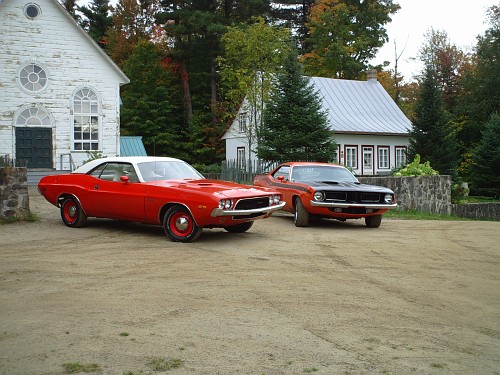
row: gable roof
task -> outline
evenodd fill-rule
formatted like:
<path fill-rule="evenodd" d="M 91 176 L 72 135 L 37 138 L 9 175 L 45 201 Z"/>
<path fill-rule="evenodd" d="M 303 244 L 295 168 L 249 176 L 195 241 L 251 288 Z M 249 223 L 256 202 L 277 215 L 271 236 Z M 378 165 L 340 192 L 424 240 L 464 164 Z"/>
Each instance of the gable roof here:
<path fill-rule="evenodd" d="M 85 31 L 76 21 L 66 10 L 63 5 L 56 0 L 48 0 L 55 4 L 57 9 L 62 13 L 65 17 L 79 32 L 95 49 L 105 60 L 116 72 L 122 81 L 121 84 L 125 84 L 130 82 L 129 78 L 122 71 L 114 62 L 105 52 Z M 2 4 L 6 3 L 10 0 L 0 0 L 0 9 L 2 6 Z"/>
<path fill-rule="evenodd" d="M 322 100 L 323 110 L 327 113 L 331 128 L 336 133 L 399 135 L 408 135 L 412 124 L 399 108 L 380 83 L 375 79 L 369 79 L 365 81 L 344 80 L 319 77 L 310 77 L 310 82 L 317 91 Z"/>

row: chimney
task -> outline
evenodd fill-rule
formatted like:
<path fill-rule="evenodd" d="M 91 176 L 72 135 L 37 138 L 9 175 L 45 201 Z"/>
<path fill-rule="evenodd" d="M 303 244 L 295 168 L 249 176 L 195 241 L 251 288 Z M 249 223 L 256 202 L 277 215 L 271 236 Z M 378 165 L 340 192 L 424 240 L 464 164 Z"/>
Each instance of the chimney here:
<path fill-rule="evenodd" d="M 376 69 L 372 69 L 367 72 L 367 81 L 377 81 L 377 71 Z"/>

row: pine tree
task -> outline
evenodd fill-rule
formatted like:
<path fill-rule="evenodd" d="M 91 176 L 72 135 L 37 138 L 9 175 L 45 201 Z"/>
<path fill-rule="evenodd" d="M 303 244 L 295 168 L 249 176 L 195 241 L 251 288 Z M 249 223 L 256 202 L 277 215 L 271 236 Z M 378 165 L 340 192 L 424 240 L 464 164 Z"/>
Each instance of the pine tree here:
<path fill-rule="evenodd" d="M 122 96 L 123 106 L 121 112 L 121 122 L 122 134 L 131 135 L 141 135 L 149 155 L 166 156 L 185 158 L 186 135 L 182 125 L 182 95 L 181 97 L 182 87 L 174 73 L 165 66 L 163 58 L 164 52 L 160 45 L 150 42 L 140 41 L 134 51 L 124 65 L 123 71 L 130 78 L 131 82 L 123 87 Z"/>
<path fill-rule="evenodd" d="M 415 104 L 415 116 L 413 122 L 413 128 L 410 134 L 409 160 L 412 160 L 416 154 L 420 154 L 422 161 L 429 161 L 432 167 L 437 170 L 442 174 L 452 175 L 455 179 L 458 162 L 458 147 L 454 134 L 452 133 L 448 124 L 448 117 L 443 108 L 443 102 L 439 88 L 432 67 L 427 66 L 425 72 L 425 77 L 422 83 L 417 101 Z"/>
<path fill-rule="evenodd" d="M 304 76 L 302 68 L 297 58 L 297 51 L 292 49 L 278 77 L 277 86 L 263 112 L 263 124 L 259 134 L 258 157 L 265 160 L 297 160 L 330 161 L 334 159 L 337 146 L 333 138 L 332 132 L 328 126 L 327 114 L 322 110 L 322 103 L 321 99 L 310 83 L 309 78 Z"/>
<path fill-rule="evenodd" d="M 486 189 L 492 191 L 496 196 L 500 196 L 500 114 L 493 114 L 482 133 L 482 137 L 476 149 L 476 152 L 474 156 L 474 166 L 472 170 L 472 180 L 474 185 L 474 189 Z"/>
<path fill-rule="evenodd" d="M 106 44 L 105 38 L 104 37 L 108 29 L 112 23 L 112 18 L 109 13 L 114 9 L 110 4 L 109 0 L 91 0 L 87 6 L 78 6 L 77 9 L 85 16 L 81 18 L 80 23 L 83 29 L 87 31 L 91 38 L 104 48 Z"/>

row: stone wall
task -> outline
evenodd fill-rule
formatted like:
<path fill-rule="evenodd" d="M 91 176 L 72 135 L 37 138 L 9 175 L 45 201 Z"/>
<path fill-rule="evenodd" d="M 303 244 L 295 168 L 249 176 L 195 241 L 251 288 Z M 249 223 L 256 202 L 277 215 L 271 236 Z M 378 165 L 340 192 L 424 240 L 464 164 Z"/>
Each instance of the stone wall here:
<path fill-rule="evenodd" d="M 453 214 L 459 217 L 483 220 L 500 220 L 500 203 L 457 204 L 451 204 L 451 176 L 433 176 L 409 177 L 388 176 L 386 177 L 358 177 L 359 182 L 376 185 L 385 186 L 393 190 L 397 194 L 398 208 L 402 210 L 416 210 L 439 214 L 443 214 L 448 215 Z"/>
<path fill-rule="evenodd" d="M 404 210 L 416 210 L 439 214 L 443 214 L 447 215 L 451 214 L 451 176 L 440 175 L 440 176 L 401 177 L 397 176 L 377 177 L 358 177 L 359 182 L 375 185 L 385 186 L 393 190 L 396 194 L 399 209 Z"/>
<path fill-rule="evenodd" d="M 17 218 L 22 219 L 26 218 L 30 215 L 27 179 L 27 168 L 11 167 L 0 167 L 0 218 Z"/>
<path fill-rule="evenodd" d="M 466 204 L 452 204 L 452 214 L 464 218 L 468 218 L 484 220 L 500 220 L 500 203 L 470 203 Z"/>

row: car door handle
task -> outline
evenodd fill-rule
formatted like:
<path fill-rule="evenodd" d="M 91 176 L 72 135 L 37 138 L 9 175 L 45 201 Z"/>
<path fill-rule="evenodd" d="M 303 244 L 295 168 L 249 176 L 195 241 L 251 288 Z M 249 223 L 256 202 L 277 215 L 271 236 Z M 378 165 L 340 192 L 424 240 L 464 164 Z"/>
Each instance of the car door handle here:
<path fill-rule="evenodd" d="M 99 185 L 95 185 L 94 188 L 94 190 L 98 190 L 99 189 Z"/>

